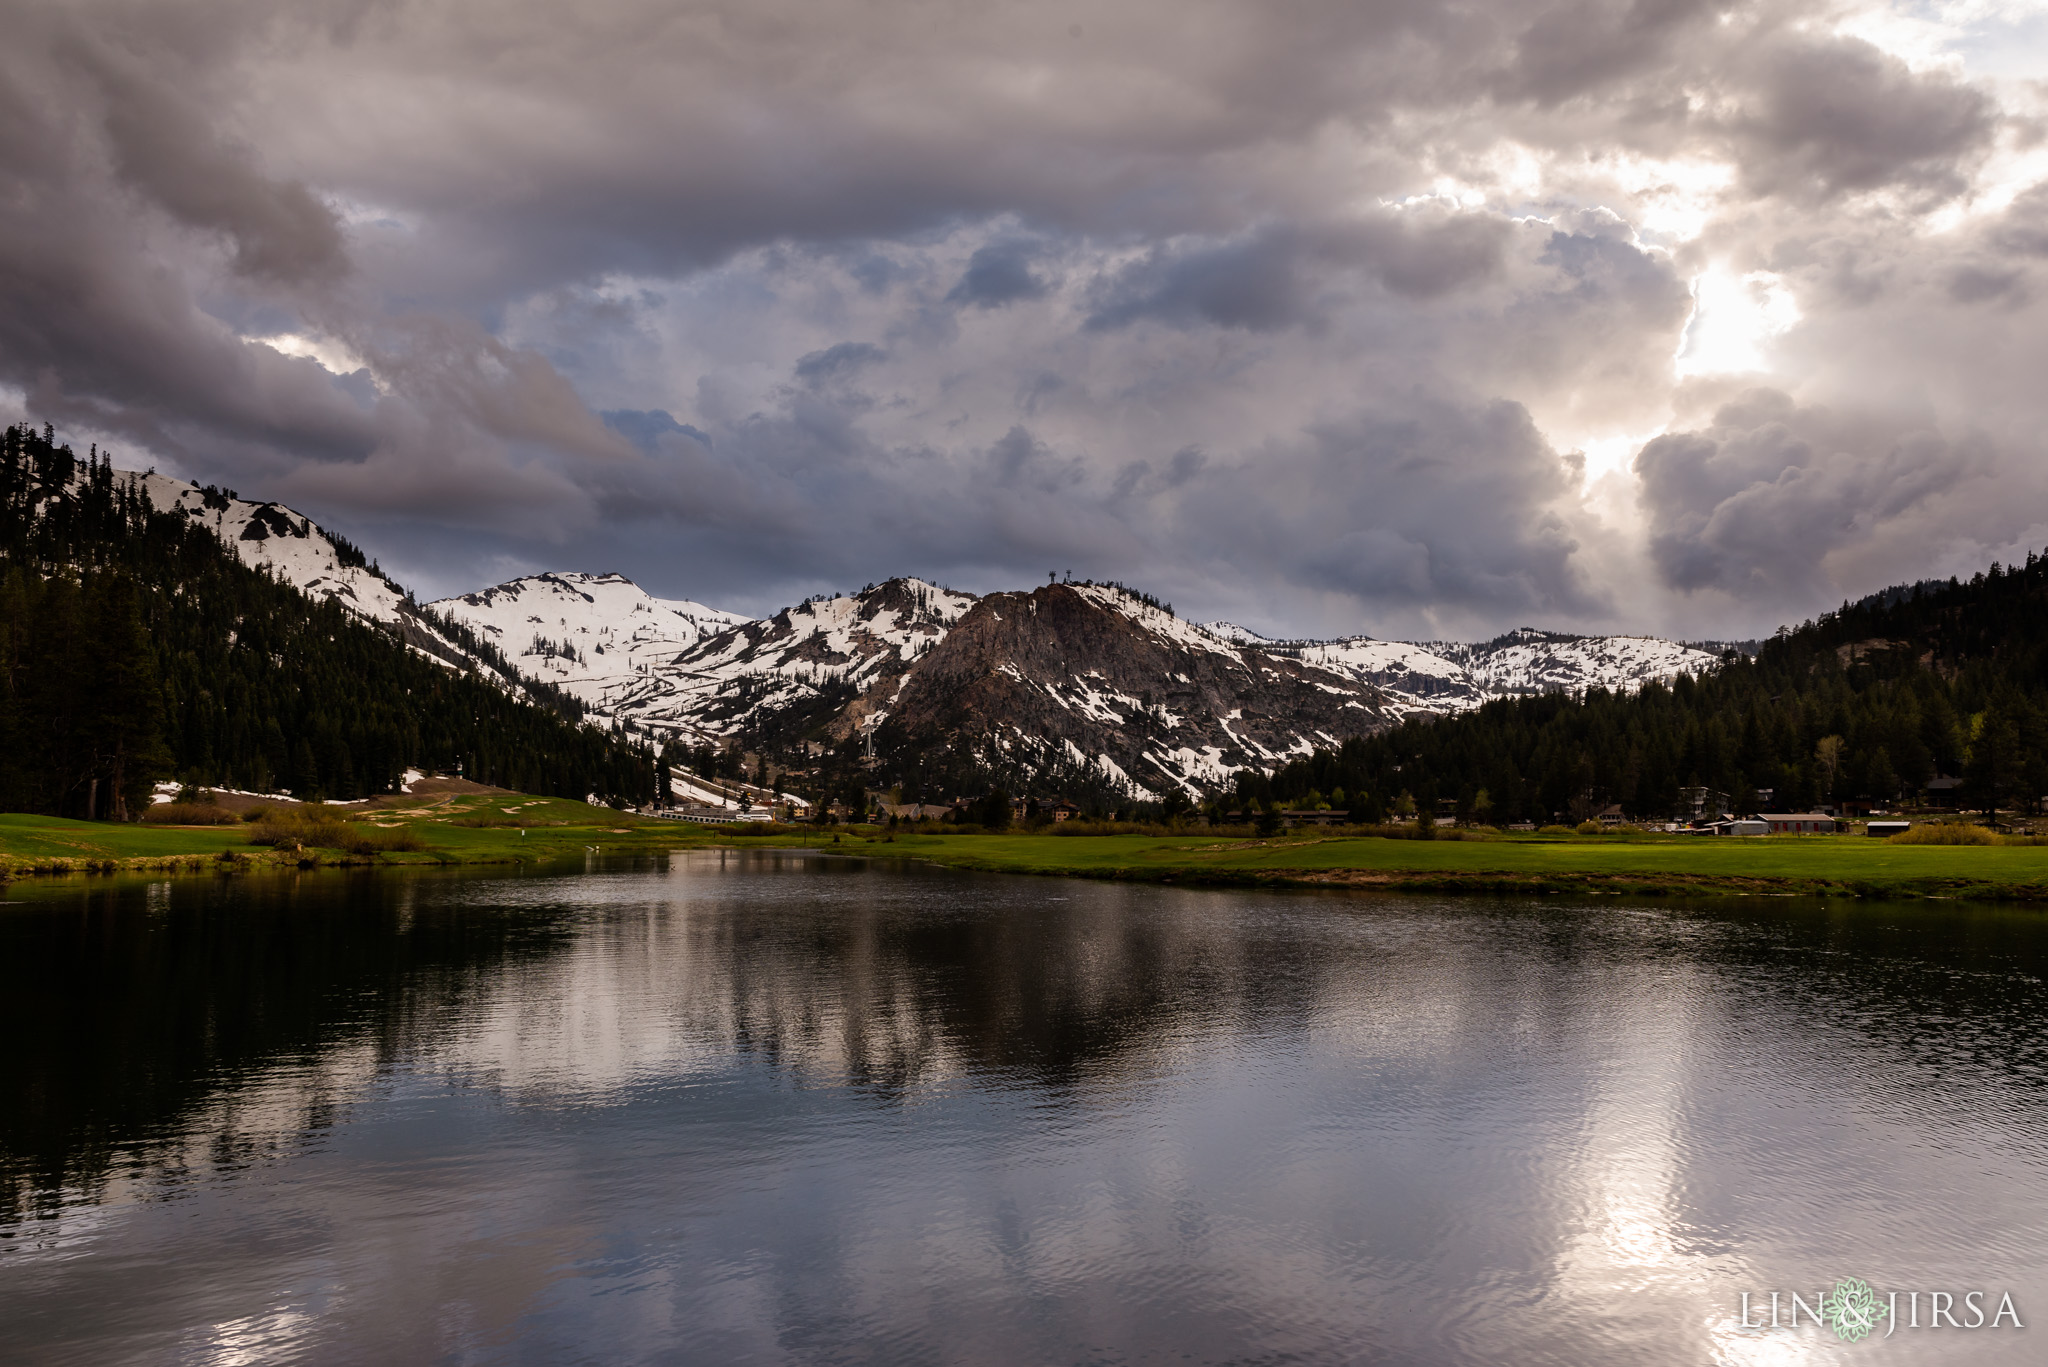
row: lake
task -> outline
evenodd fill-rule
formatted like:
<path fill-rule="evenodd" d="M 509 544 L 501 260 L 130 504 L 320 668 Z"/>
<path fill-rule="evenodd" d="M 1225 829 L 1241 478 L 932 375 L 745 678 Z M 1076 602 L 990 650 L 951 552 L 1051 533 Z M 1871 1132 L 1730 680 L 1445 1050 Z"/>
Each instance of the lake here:
<path fill-rule="evenodd" d="M 37 1364 L 509 1363 L 1030 1364 L 2037 1362 L 2047 1353 L 2048 924 L 2038 912 L 1950 903 L 1477 899 L 1198 890 L 980 875 L 787 851 L 707 852 L 557 872 L 325 873 L 269 878 L 13 883 L 0 910 L 0 1359 Z M 1854 1345 L 1791 1310 L 1860 1277 L 1899 1315 Z"/>

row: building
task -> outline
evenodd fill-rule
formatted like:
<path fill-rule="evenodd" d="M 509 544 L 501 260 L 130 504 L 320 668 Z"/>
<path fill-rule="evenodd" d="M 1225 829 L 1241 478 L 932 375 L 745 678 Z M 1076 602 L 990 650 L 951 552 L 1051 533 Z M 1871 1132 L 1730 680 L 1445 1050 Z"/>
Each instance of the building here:
<path fill-rule="evenodd" d="M 1928 805 L 1945 808 L 1953 808 L 1957 803 L 1959 796 L 1957 792 L 1963 781 L 1958 777 L 1942 775 L 1937 775 L 1925 785 L 1925 798 Z"/>
<path fill-rule="evenodd" d="M 1758 818 L 1743 818 L 1715 823 L 1713 829 L 1715 834 L 1729 836 L 1761 836 L 1771 833 L 1771 827 L 1765 820 Z"/>
<path fill-rule="evenodd" d="M 702 806 L 682 806 L 652 811 L 646 814 L 662 819 L 707 824 L 728 824 L 740 822 L 773 820 L 773 813 L 763 809 L 754 809 L 743 813 L 737 809 Z"/>
<path fill-rule="evenodd" d="M 1865 833 L 1867 837 L 1886 837 L 1897 834 L 1902 834 L 1911 828 L 1912 822 L 1904 820 L 1894 820 L 1892 821 L 1871 821 L 1866 824 Z"/>
<path fill-rule="evenodd" d="M 1825 813 L 1807 812 L 1803 813 L 1760 813 L 1754 819 L 1765 823 L 1769 833 L 1832 834 L 1837 830 L 1835 818 Z"/>
<path fill-rule="evenodd" d="M 1299 826 L 1331 826 L 1348 824 L 1351 816 L 1347 810 L 1316 809 L 1283 809 L 1280 814 L 1284 826 L 1291 828 Z"/>

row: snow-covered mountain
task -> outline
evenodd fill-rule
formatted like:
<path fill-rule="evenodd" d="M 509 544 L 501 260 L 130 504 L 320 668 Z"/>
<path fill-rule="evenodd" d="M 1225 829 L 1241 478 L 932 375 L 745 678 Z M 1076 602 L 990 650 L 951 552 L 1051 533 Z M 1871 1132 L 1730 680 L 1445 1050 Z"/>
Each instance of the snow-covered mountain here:
<path fill-rule="evenodd" d="M 410 594 L 371 563 L 351 544 L 283 504 L 245 500 L 228 491 L 195 485 L 153 472 L 115 472 L 117 479 L 132 479 L 158 512 L 176 512 L 211 529 L 249 567 L 261 569 L 315 597 L 334 600 L 354 614 L 393 633 L 410 646 L 454 669 L 475 669 L 509 689 L 520 690 L 523 682 L 509 671 L 500 670 L 431 611 L 423 611 Z"/>
<path fill-rule="evenodd" d="M 530 577 L 429 605 L 494 642 L 524 673 L 553 682 L 598 710 L 692 742 L 763 730 L 793 735 L 822 723 L 839 740 L 873 724 L 908 667 L 974 603 L 974 597 L 914 579 L 892 580 L 856 594 L 810 600 L 758 621 L 689 601 L 655 599 L 621 575 L 552 574 Z"/>
<path fill-rule="evenodd" d="M 899 762 L 920 746 L 975 754 L 997 769 L 1081 769 L 1152 792 L 1217 788 L 1239 767 L 1269 768 L 1293 755 L 1421 713 L 1454 714 L 1493 698 L 1563 689 L 1625 689 L 1717 663 L 1711 653 L 1655 638 L 1578 636 L 1524 629 L 1482 644 L 1373 640 L 1273 641 L 1226 621 L 1198 627 L 1119 587 L 1076 583 L 981 598 L 915 579 L 895 579 L 855 594 L 808 600 L 759 621 L 692 601 L 654 598 L 621 574 L 538 574 L 423 606 L 346 542 L 290 508 L 153 474 L 134 476 L 155 506 L 207 525 L 247 563 L 340 604 L 454 668 L 479 668 L 513 689 L 560 690 L 603 721 L 619 720 L 689 743 L 734 738 L 788 752 L 813 744 L 883 746 Z"/>
<path fill-rule="evenodd" d="M 623 575 L 564 572 L 526 576 L 478 592 L 432 602 L 429 610 L 465 625 L 495 647 L 524 675 L 551 683 L 602 713 L 632 715 L 643 709 L 651 680 L 703 638 L 749 621 L 744 615 L 711 608 L 697 602 L 654 598 Z"/>
<path fill-rule="evenodd" d="M 332 598 L 362 617 L 388 626 L 399 622 L 408 601 L 406 593 L 378 570 L 370 568 L 362 556 L 304 516 L 278 503 L 246 501 L 232 494 L 149 472 L 135 478 L 158 512 L 177 512 L 213 530 L 248 566 L 265 570 L 317 597 Z"/>
<path fill-rule="evenodd" d="M 1720 663 L 1714 654 L 1660 638 L 1637 636 L 1581 636 L 1522 628 L 1480 645 L 1430 641 L 1424 648 L 1465 667 L 1488 697 L 1536 694 L 1561 690 L 1581 692 L 1594 687 L 1630 692 L 1651 680 L 1668 680 L 1680 673 L 1698 673 Z"/>
<path fill-rule="evenodd" d="M 1316 665 L 1232 642 L 1118 586 L 1056 583 L 1025 593 L 996 593 L 979 600 L 905 676 L 884 723 L 873 732 L 876 751 L 904 773 L 965 768 L 1026 779 L 1052 771 L 1158 796 L 1178 789 L 1192 796 L 1218 789 L 1243 767 L 1270 769 L 1287 759 L 1388 725 L 1379 690 Z"/>
<path fill-rule="evenodd" d="M 811 600 L 705 638 L 674 661 L 672 687 L 651 715 L 671 725 L 717 736 L 764 729 L 793 738 L 814 730 L 835 742 L 867 734 L 889 709 L 906 673 L 975 605 L 976 597 L 913 578 L 898 578 L 853 594 Z"/>
<path fill-rule="evenodd" d="M 1585 636 L 1522 628 L 1484 643 L 1387 641 L 1364 636 L 1331 640 L 1271 641 L 1232 623 L 1210 623 L 1211 632 L 1303 660 L 1383 689 L 1392 708 L 1400 714 L 1461 712 L 1493 699 L 1558 691 L 1582 692 L 1593 687 L 1631 692 L 1651 680 L 1668 680 L 1680 673 L 1698 673 L 1719 663 L 1716 654 L 1661 638 L 1634 636 Z"/>

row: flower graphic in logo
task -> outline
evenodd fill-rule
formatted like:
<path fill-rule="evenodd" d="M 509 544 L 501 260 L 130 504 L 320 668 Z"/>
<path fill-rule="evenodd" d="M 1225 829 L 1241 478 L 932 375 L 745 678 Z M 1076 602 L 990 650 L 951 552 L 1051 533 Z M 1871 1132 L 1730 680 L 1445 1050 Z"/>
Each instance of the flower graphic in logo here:
<path fill-rule="evenodd" d="M 1822 1318 L 1841 1340 L 1855 1342 L 1870 1334 L 1889 1313 L 1888 1309 L 1868 1283 L 1857 1277 L 1838 1281 L 1832 1293 L 1823 1295 L 1819 1309 Z"/>

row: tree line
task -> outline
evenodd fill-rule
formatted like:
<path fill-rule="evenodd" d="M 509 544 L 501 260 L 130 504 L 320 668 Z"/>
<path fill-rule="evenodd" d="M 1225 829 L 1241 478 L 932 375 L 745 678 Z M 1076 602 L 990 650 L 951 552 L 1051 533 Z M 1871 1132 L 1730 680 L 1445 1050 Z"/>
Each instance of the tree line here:
<path fill-rule="evenodd" d="M 154 782 L 168 778 L 307 798 L 358 798 L 396 790 L 406 768 L 458 773 L 480 782 L 537 793 L 638 805 L 656 795 L 655 754 L 630 737 L 571 720 L 510 693 L 473 670 L 453 670 L 423 658 L 388 633 L 239 561 L 210 530 L 175 512 L 159 512 L 95 450 L 82 460 L 50 432 L 10 426 L 0 437 L 0 809 L 93 818 L 136 816 Z"/>
<path fill-rule="evenodd" d="M 1703 801 L 1735 811 L 1795 810 L 1856 799 L 1886 805 L 1923 799 L 1939 778 L 1957 779 L 1953 799 L 1978 810 L 2035 812 L 2048 792 L 2048 561 L 2030 553 L 2024 565 L 1994 566 L 1974 577 L 1895 587 L 1772 637 L 1751 657 L 1729 651 L 1718 667 L 1626 694 L 1602 690 L 1495 701 L 1463 716 L 1417 720 L 1295 760 L 1271 775 L 1240 773 L 1232 796 L 1240 806 L 1328 801 L 1372 821 L 1402 807 L 1490 822 L 1578 820 L 1616 803 L 1632 818 L 1686 817 Z"/>

